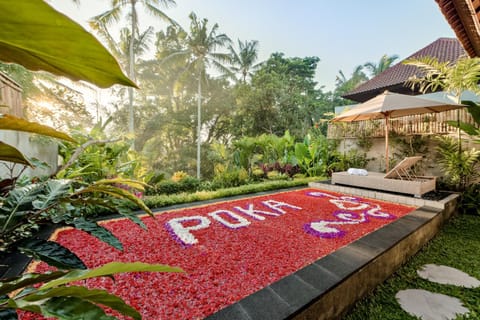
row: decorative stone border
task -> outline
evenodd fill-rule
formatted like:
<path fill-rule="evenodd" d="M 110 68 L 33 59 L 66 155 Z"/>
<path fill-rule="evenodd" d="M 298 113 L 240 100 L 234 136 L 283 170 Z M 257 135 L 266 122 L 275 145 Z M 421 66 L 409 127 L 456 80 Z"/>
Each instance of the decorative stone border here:
<path fill-rule="evenodd" d="M 365 189 L 346 186 L 335 184 L 335 185 L 319 182 L 310 182 L 308 186 L 315 188 L 336 192 L 364 197 L 368 198 L 409 205 L 420 207 L 424 206 L 443 209 L 450 204 L 452 200 L 457 198 L 459 194 L 452 194 L 445 198 L 439 201 L 435 201 L 398 194 L 387 193 L 375 190 Z"/>

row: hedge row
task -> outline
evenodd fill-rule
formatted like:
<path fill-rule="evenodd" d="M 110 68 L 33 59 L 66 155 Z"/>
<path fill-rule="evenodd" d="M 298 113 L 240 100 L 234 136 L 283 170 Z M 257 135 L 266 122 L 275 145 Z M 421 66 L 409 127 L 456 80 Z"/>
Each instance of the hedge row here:
<path fill-rule="evenodd" d="M 237 187 L 228 188 L 211 191 L 198 191 L 194 193 L 183 193 L 168 195 L 145 196 L 143 200 L 147 206 L 154 209 L 172 205 L 220 198 L 233 196 L 252 193 L 267 191 L 298 186 L 306 186 L 309 182 L 321 180 L 325 178 L 313 177 L 302 178 L 291 180 L 283 180 L 271 181 L 254 184 L 244 185 Z"/>

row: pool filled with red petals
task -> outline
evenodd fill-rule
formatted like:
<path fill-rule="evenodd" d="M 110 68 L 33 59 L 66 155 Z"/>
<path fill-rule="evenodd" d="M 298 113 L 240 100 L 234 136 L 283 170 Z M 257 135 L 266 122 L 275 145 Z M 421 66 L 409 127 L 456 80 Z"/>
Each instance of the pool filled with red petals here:
<path fill-rule="evenodd" d="M 155 219 L 148 217 L 142 218 L 149 230 L 143 230 L 127 219 L 121 219 L 102 222 L 103 226 L 112 231 L 121 241 L 125 248 L 123 252 L 108 246 L 82 231 L 72 229 L 62 230 L 55 235 L 55 240 L 73 251 L 91 268 L 113 261 L 158 263 L 181 267 L 186 273 L 132 273 L 116 275 L 115 282 L 108 278 L 94 279 L 87 282 L 89 287 L 104 288 L 118 295 L 142 313 L 144 319 L 201 319 L 255 292 L 408 213 L 416 208 L 309 188 L 164 212 L 157 214 Z M 48 267 L 44 264 L 38 264 L 36 271 L 45 271 Z"/>

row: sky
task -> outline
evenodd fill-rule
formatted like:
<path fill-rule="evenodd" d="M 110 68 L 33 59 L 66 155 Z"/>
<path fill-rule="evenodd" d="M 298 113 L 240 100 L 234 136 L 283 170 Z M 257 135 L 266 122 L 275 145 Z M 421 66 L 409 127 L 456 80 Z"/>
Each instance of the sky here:
<path fill-rule="evenodd" d="M 313 0 L 176 0 L 177 6 L 170 8 L 165 8 L 164 12 L 188 30 L 190 12 L 195 12 L 198 18 L 208 18 L 210 27 L 217 22 L 219 26 L 219 32 L 227 35 L 234 41 L 259 40 L 259 61 L 265 61 L 273 52 L 282 52 L 287 57 L 298 57 L 316 56 L 321 59 L 317 68 L 316 81 L 326 91 L 334 89 L 335 79 L 341 69 L 348 79 L 356 66 L 369 62 L 377 63 L 383 54 L 400 56 L 399 61 L 405 58 L 441 37 L 456 37 L 434 0 L 405 0 L 399 1 L 377 0 L 339 0 L 335 1 Z M 109 8 L 110 0 L 81 0 L 78 6 L 67 0 L 49 0 L 52 6 L 87 28 L 88 19 L 103 12 Z M 151 25 L 158 31 L 166 27 L 165 23 L 146 14 L 142 6 L 137 4 L 140 17 L 140 30 L 144 30 Z"/>

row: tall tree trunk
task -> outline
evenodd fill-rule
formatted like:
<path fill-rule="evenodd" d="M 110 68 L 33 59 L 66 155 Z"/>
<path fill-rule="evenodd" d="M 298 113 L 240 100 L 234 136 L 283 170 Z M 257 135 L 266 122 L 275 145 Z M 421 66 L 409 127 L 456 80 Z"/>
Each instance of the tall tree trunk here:
<path fill-rule="evenodd" d="M 135 37 L 136 15 L 135 8 L 136 0 L 132 0 L 131 3 L 131 35 L 129 47 L 129 78 L 133 81 L 135 81 L 134 66 L 134 41 Z M 133 135 L 135 134 L 134 115 L 134 109 L 133 104 L 134 96 L 133 87 L 128 87 L 129 104 L 128 108 L 129 114 L 128 123 L 129 133 Z M 135 138 L 133 138 L 132 149 L 135 150 Z"/>
<path fill-rule="evenodd" d="M 201 71 L 199 72 L 198 85 L 197 107 L 197 179 L 201 179 L 201 173 L 200 169 L 201 165 L 201 112 L 201 77 L 202 73 Z"/>

